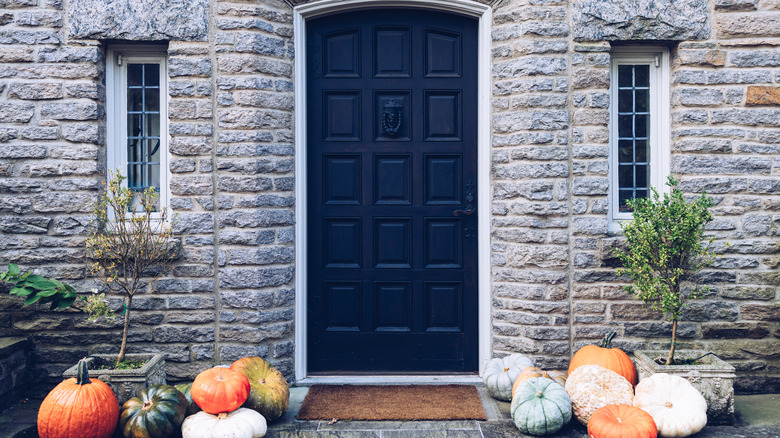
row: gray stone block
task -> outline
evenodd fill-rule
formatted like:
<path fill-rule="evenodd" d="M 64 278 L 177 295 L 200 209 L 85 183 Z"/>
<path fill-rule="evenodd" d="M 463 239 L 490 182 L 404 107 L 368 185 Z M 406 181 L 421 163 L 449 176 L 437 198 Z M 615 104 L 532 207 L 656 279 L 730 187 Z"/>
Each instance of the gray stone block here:
<path fill-rule="evenodd" d="M 207 37 L 208 25 L 208 2 L 204 0 L 166 0 L 162 1 L 146 0 L 115 0 L 107 2 L 100 0 L 76 0 L 68 2 L 68 15 L 70 19 L 70 37 L 90 39 L 114 39 L 140 41 L 163 41 L 168 40 L 201 41 Z"/>
<path fill-rule="evenodd" d="M 618 0 L 574 0 L 572 4 L 572 16 L 575 41 L 644 40 L 673 40 L 678 41 L 707 39 L 709 36 L 708 5 L 706 0 L 662 0 L 658 1 L 644 0 L 633 2 L 626 2 Z"/>
<path fill-rule="evenodd" d="M 30 103 L 20 103 L 2 102 L 0 105 L 0 123 L 26 123 L 30 121 L 34 115 L 35 109 L 34 105 Z"/>

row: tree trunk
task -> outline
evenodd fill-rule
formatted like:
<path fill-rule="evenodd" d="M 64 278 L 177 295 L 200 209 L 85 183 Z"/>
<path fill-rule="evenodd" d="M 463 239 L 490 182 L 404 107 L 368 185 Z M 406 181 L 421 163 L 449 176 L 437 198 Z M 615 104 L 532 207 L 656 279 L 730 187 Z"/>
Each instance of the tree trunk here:
<path fill-rule="evenodd" d="M 672 331 L 672 337 L 671 346 L 668 357 L 666 361 L 666 365 L 673 365 L 674 363 L 674 356 L 676 344 L 676 336 L 677 324 L 677 320 L 673 320 Z"/>
<path fill-rule="evenodd" d="M 125 360 L 125 356 L 127 344 L 127 340 L 129 324 L 129 319 L 130 311 L 132 300 L 132 295 L 128 295 L 127 302 L 124 311 L 124 325 L 123 329 L 122 340 L 120 350 L 117 359 L 117 364 Z"/>

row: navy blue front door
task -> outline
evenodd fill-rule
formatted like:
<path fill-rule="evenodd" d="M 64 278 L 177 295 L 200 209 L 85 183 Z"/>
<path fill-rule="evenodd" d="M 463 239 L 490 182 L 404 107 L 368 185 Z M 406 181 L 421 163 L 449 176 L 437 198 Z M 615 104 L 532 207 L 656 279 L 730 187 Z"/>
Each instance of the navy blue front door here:
<path fill-rule="evenodd" d="M 307 26 L 308 270 L 308 371 L 313 372 L 477 372 L 477 134 L 477 20 L 431 11 L 389 9 L 361 11 L 311 20 Z"/>

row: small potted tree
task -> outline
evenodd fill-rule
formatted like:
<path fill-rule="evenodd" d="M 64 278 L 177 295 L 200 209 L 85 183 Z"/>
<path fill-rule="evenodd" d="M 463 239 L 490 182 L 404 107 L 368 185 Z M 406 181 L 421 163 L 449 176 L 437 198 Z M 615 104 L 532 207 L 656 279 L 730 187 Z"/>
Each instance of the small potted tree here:
<path fill-rule="evenodd" d="M 94 355 L 91 359 L 91 367 L 97 368 L 91 375 L 107 382 L 113 389 L 121 403 L 136 394 L 146 386 L 165 382 L 164 355 L 127 354 L 127 341 L 134 297 L 148 290 L 153 281 L 169 272 L 178 253 L 179 242 L 172 237 L 172 231 L 165 208 L 159 208 L 159 195 L 153 187 L 143 191 L 132 190 L 123 185 L 125 178 L 120 172 L 109 172 L 106 190 L 102 192 L 95 209 L 95 216 L 90 234 L 86 241 L 86 249 L 89 271 L 108 294 L 123 295 L 122 310 L 123 327 L 121 343 L 117 357 Z M 75 365 L 64 373 L 65 377 L 74 377 L 78 369 Z"/>
<path fill-rule="evenodd" d="M 711 423 L 727 423 L 733 421 L 733 391 L 734 367 L 705 351 L 677 350 L 677 325 L 688 300 L 700 298 L 708 288 L 695 285 L 689 290 L 684 289 L 684 283 L 691 284 L 696 273 L 713 262 L 715 255 L 709 248 L 715 237 L 705 237 L 705 226 L 714 219 L 709 209 L 715 203 L 705 194 L 691 202 L 686 202 L 684 195 L 677 186 L 678 182 L 670 176 L 667 184 L 672 191 L 661 196 L 653 188 L 651 197 L 631 200 L 628 205 L 633 211 L 633 220 L 620 225 L 627 245 L 623 248 L 618 248 L 613 251 L 623 266 L 616 271 L 621 275 L 628 275 L 634 283 L 625 288 L 653 309 L 664 314 L 671 323 L 671 343 L 668 351 L 634 351 L 640 380 L 654 373 L 676 374 L 688 379 L 701 391 L 708 403 L 708 415 Z"/>

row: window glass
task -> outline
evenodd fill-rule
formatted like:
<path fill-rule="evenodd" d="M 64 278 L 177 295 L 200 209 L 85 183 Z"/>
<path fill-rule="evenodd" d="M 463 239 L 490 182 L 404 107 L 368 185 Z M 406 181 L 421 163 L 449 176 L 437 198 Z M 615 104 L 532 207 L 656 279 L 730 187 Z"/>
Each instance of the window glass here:
<path fill-rule="evenodd" d="M 649 185 L 649 175 L 647 157 L 647 142 L 649 138 L 650 119 L 649 106 L 649 65 L 618 65 L 618 80 L 617 104 L 618 112 L 618 181 L 619 201 L 618 208 L 620 212 L 630 212 L 627 201 L 633 198 L 646 197 Z"/>
<path fill-rule="evenodd" d="M 127 67 L 128 74 L 127 91 L 127 106 L 128 116 L 127 135 L 128 139 L 127 164 L 128 187 L 134 190 L 142 191 L 151 187 L 159 191 L 160 187 L 160 156 L 159 152 L 160 138 L 160 113 L 159 64 L 153 63 L 130 63 Z"/>

